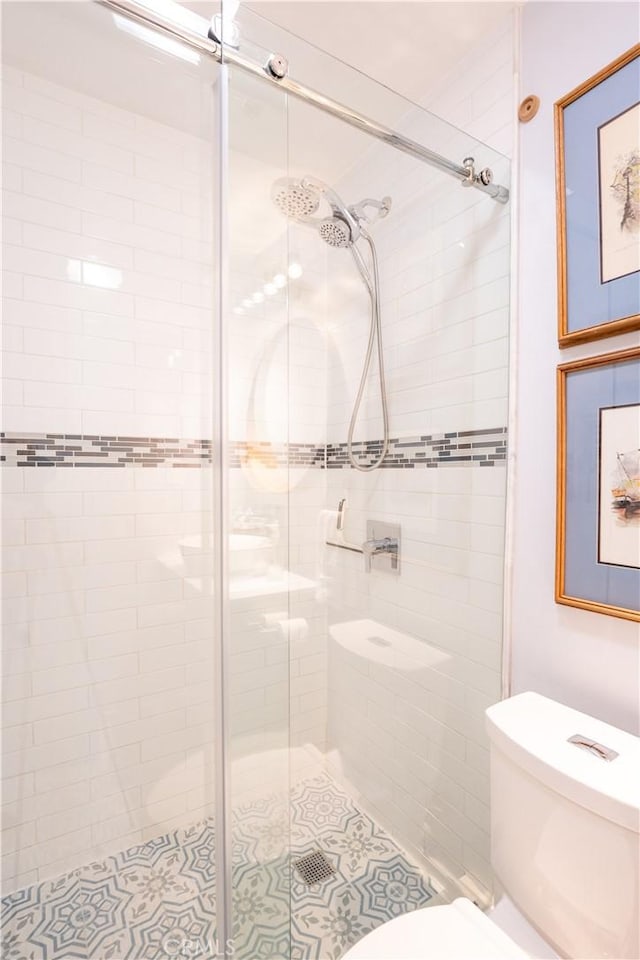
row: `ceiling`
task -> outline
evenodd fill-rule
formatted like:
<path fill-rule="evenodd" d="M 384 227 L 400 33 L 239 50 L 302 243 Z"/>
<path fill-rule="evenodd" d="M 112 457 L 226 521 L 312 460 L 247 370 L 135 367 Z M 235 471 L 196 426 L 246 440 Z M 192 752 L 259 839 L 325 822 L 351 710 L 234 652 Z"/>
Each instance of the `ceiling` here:
<path fill-rule="evenodd" d="M 247 9 L 327 52 L 415 102 L 421 102 L 429 90 L 464 57 L 479 40 L 493 31 L 518 4 L 509 0 L 449 0 L 442 2 L 427 0 L 287 0 L 242 0 L 240 20 Z M 187 0 L 185 5 L 204 16 L 210 16 L 219 9 L 219 4 L 210 0 Z"/>

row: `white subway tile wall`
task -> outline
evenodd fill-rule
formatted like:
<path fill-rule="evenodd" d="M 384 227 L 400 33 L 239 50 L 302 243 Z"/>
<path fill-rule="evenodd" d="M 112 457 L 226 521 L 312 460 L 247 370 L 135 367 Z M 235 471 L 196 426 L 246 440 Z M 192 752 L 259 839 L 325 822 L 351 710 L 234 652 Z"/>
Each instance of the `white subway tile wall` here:
<path fill-rule="evenodd" d="M 4 84 L 5 102 L 17 122 L 3 129 L 5 157 L 13 174 L 3 202 L 10 233 L 5 233 L 4 263 L 13 280 L 5 290 L 5 373 L 17 388 L 5 398 L 5 430 L 39 431 L 136 436 L 207 436 L 210 430 L 209 396 L 193 389 L 194 375 L 210 368 L 213 265 L 211 239 L 212 144 L 111 106 L 107 120 L 103 105 L 24 72 L 11 71 Z M 173 178 L 176 163 L 186 174 Z"/>
<path fill-rule="evenodd" d="M 480 43 L 430 90 L 421 102 L 422 106 L 472 135 L 507 157 L 512 157 L 515 131 L 515 99 L 517 91 L 514 85 L 516 25 L 512 12 Z"/>
<path fill-rule="evenodd" d="M 359 796 L 359 800 L 454 896 L 462 890 L 490 888 L 488 748 L 482 711 L 500 696 L 504 523 L 506 476 L 504 462 L 488 465 L 385 469 L 368 475 L 344 470 L 328 471 L 327 509 L 346 497 L 345 539 L 357 544 L 365 540 L 367 518 L 401 524 L 400 577 L 375 570 L 368 575 L 358 554 L 326 547 L 331 571 L 328 640 L 328 759 L 334 773 Z M 509 303 L 509 209 L 378 146 L 340 187 L 343 196 L 358 198 L 365 182 L 370 196 L 393 195 L 390 217 L 371 228 L 380 256 L 383 329 L 391 437 L 409 438 L 507 427 Z M 435 112 L 508 154 L 513 131 L 512 104 L 503 91 L 512 89 L 513 33 L 509 22 L 427 102 Z M 328 441 L 344 441 L 362 359 L 368 306 L 365 291 L 347 280 L 351 264 L 337 252 L 330 254 L 336 299 L 331 307 L 333 347 L 329 373 Z M 461 159 L 468 151 L 493 168 L 496 181 L 509 183 L 508 161 L 454 132 L 446 152 Z M 372 377 L 356 437 L 375 439 L 382 434 L 377 378 Z M 431 143 L 421 117 L 407 117 L 406 126 L 418 139 Z M 482 435 L 464 439 L 481 445 Z"/>
<path fill-rule="evenodd" d="M 347 252 L 328 250 L 313 231 L 293 228 L 285 237 L 284 224 L 263 259 L 233 255 L 229 310 L 230 438 L 249 444 L 240 468 L 230 471 L 230 754 L 234 803 L 316 768 L 324 759 L 408 848 L 445 882 L 467 873 L 488 886 L 487 751 L 481 728 L 482 709 L 499 693 L 504 472 L 500 465 L 386 470 L 367 476 L 343 469 L 323 470 L 326 443 L 343 443 L 365 349 L 369 302 Z M 8 890 L 54 875 L 209 813 L 213 796 L 212 469 L 4 467 L 5 595 L 4 874 Z M 8 71 L 5 128 L 5 429 L 12 432 L 193 439 L 210 437 L 214 258 L 210 204 L 214 158 L 212 144 L 18 71 Z M 372 146 L 355 173 L 337 185 L 348 201 L 391 193 L 394 205 L 389 219 L 372 228 L 381 257 L 383 326 L 393 438 L 506 427 L 509 215 L 490 201 L 381 146 Z M 347 538 L 362 542 L 368 516 L 402 523 L 402 574 L 363 573 L 361 557 L 324 546 L 342 496 L 348 497 Z M 496 146 L 511 121 L 501 97 L 503 64 L 483 75 L 483 102 L 491 105 Z M 323 449 L 317 466 L 276 463 L 272 451 L 287 440 Z M 288 266 L 292 250 L 305 272 L 282 293 L 242 304 Z M 358 437 L 376 439 L 381 429 L 374 374 L 365 398 Z M 266 208 L 273 171 L 266 162 L 255 171 Z M 488 63 L 511 42 L 506 34 L 486 53 Z M 460 91 L 459 114 L 448 119 L 462 121 L 469 86 Z M 496 161 L 496 179 L 508 177 L 508 164 Z"/>
<path fill-rule="evenodd" d="M 4 467 L 4 514 L 21 518 L 22 532 L 3 552 L 13 596 L 4 595 L 3 616 L 4 675 L 3 874 L 9 890 L 55 874 L 164 831 L 211 810 L 213 751 L 212 579 L 209 552 L 192 553 L 183 546 L 209 515 L 205 485 L 211 480 L 211 470 Z M 4 841 L 4 830 L 22 839 L 14 851 Z M 202 518 L 193 508 L 193 496 L 201 498 Z M 143 518 L 155 519 L 152 530 L 138 524 Z"/>
<path fill-rule="evenodd" d="M 148 438 L 174 438 L 163 445 L 168 451 L 189 438 L 211 437 L 214 260 L 210 211 L 215 159 L 212 145 L 20 71 L 8 70 L 4 89 L 14 122 L 6 128 L 11 194 L 5 208 L 5 263 L 13 275 L 4 290 L 4 430 L 26 441 L 12 446 L 8 464 L 56 454 L 39 446 L 43 433 L 55 433 L 57 450 L 91 450 L 93 467 L 3 467 L 5 730 L 3 877 L 8 890 L 54 875 L 212 812 L 214 770 L 212 500 L 212 469 L 176 469 L 173 465 L 100 467 L 99 456 L 132 458 Z M 317 519 L 324 502 L 324 475 L 318 469 L 273 469 L 252 454 L 232 475 L 229 510 L 236 537 L 231 545 L 230 754 L 234 803 L 288 782 L 288 741 L 317 749 L 296 753 L 295 773 L 315 772 L 326 741 L 326 616 L 318 578 Z M 325 444 L 326 374 L 317 289 L 309 257 L 299 287 L 266 299 L 230 323 L 230 437 L 235 440 L 279 442 L 292 437 Z M 269 280 L 261 265 L 236 258 L 232 265 L 230 310 Z M 242 534 L 257 527 L 266 535 L 267 550 L 243 552 Z M 274 169 L 265 181 L 264 204 L 272 211 L 268 188 Z M 287 272 L 288 261 L 276 256 L 274 270 Z M 103 445 L 75 437 L 107 437 Z M 277 231 L 284 235 L 286 223 L 276 214 Z"/>
<path fill-rule="evenodd" d="M 4 654 L 3 877 L 7 891 L 55 875 L 213 811 L 213 676 L 211 530 L 212 469 L 74 467 L 20 467 L 3 465 L 4 570 L 3 637 Z M 9 69 L 4 79 L 4 265 L 10 276 L 4 288 L 4 430 L 14 434 L 44 433 L 199 439 L 211 435 L 211 348 L 213 304 L 212 204 L 213 144 L 82 95 L 28 73 Z"/>

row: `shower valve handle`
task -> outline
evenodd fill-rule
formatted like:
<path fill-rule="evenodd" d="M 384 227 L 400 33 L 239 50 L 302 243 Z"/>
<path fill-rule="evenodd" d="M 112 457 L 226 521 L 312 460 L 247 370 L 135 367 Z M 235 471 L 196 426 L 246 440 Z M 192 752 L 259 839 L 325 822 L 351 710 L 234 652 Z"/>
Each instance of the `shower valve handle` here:
<path fill-rule="evenodd" d="M 374 539 L 366 540 L 362 546 L 365 562 L 365 568 L 366 572 L 371 572 L 371 561 L 372 557 L 383 554 L 390 555 L 392 563 L 392 568 L 396 569 L 398 561 L 398 542 L 397 538 L 384 537 L 380 539 Z"/>

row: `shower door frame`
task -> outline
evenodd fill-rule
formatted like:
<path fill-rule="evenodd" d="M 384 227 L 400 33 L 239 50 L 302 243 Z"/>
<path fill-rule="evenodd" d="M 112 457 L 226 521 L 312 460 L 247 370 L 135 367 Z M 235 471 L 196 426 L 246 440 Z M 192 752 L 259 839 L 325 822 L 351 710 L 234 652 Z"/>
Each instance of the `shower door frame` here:
<path fill-rule="evenodd" d="M 218 356 L 213 373 L 217 375 L 217 384 L 212 385 L 213 522 L 218 526 L 219 536 L 213 536 L 214 663 L 215 769 L 215 836 L 216 955 L 226 960 L 233 956 L 232 850 L 230 822 L 231 801 L 226 750 L 230 728 L 228 707 L 229 671 L 226 638 L 230 635 L 229 610 L 229 525 L 225 505 L 228 501 L 229 447 L 227 406 L 228 396 L 228 364 L 227 325 L 223 322 L 227 305 L 228 246 L 227 237 L 229 184 L 229 98 L 228 94 L 229 78 L 227 65 L 220 62 L 216 77 L 217 165 L 218 174 L 213 192 L 213 219 L 216 239 L 215 276 L 217 295 L 213 318 L 213 344 L 217 345 Z"/>

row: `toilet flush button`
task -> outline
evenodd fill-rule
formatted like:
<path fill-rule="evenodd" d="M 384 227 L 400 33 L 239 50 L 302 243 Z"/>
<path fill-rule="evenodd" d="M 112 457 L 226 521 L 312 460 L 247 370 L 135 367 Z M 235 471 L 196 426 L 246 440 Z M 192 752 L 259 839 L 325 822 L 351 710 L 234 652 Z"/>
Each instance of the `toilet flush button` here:
<path fill-rule="evenodd" d="M 594 755 L 608 762 L 612 761 L 619 756 L 618 752 L 583 735 L 577 734 L 568 738 L 567 742 L 571 743 L 590 752 Z"/>

